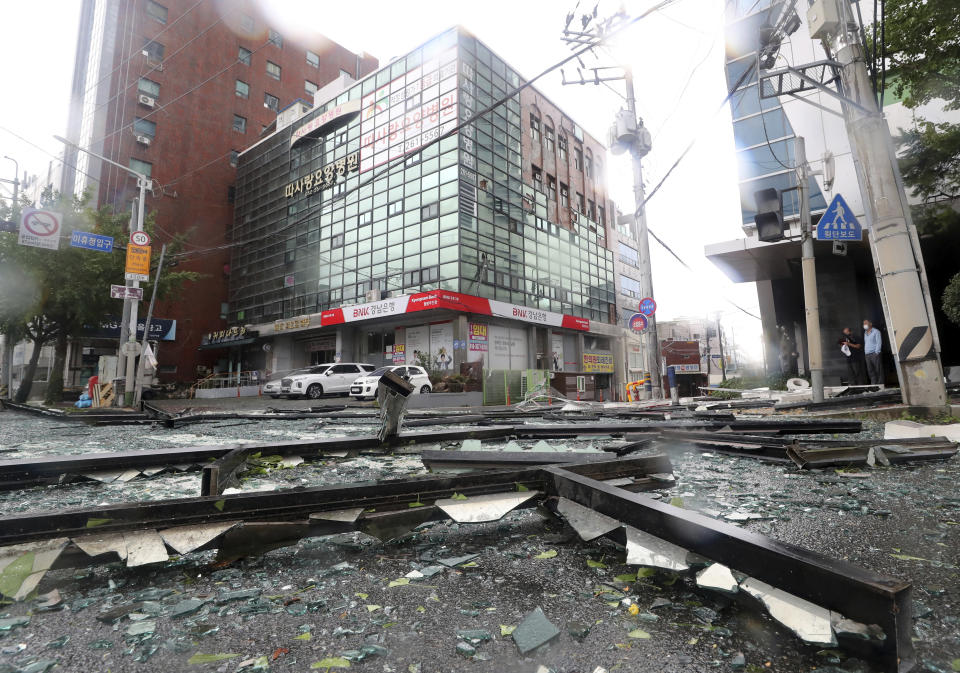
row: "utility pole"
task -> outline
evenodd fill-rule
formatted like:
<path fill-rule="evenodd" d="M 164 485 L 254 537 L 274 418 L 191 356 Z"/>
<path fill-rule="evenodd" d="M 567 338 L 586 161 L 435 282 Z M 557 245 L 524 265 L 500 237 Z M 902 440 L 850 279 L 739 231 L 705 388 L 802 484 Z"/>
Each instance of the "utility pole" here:
<path fill-rule="evenodd" d="M 134 406 L 139 405 L 142 397 L 142 393 L 143 383 L 142 379 L 145 367 L 146 354 L 148 348 L 149 326 L 151 321 L 161 274 L 165 255 L 166 244 L 163 244 L 154 280 L 150 303 L 149 303 L 141 349 L 141 355 L 139 363 L 138 373 L 136 379 L 133 402 Z"/>
<path fill-rule="evenodd" d="M 13 359 L 13 354 L 18 336 L 13 329 L 4 334 L 3 374 L 2 387 L 6 388 L 8 398 L 12 397 L 11 390 Z M 5 154 L 4 158 L 11 161 L 15 164 L 15 173 L 12 181 L 13 186 L 13 198 L 12 211 L 17 208 L 20 182 L 18 177 L 19 173 L 19 165 L 17 160 Z M 7 180 L 3 180 L 6 182 L 12 182 Z"/>
<path fill-rule="evenodd" d="M 54 135 L 55 139 L 82 152 L 86 153 L 123 170 L 137 178 L 137 183 L 139 190 L 139 196 L 137 207 L 136 231 L 144 231 L 145 202 L 146 190 L 152 189 L 153 183 L 147 176 L 119 163 L 81 147 L 59 136 Z M 136 359 L 135 346 L 130 348 L 130 352 L 126 358 L 126 374 L 124 390 L 125 405 L 129 406 L 133 403 L 135 380 L 135 369 Z M 129 304 L 129 331 L 127 343 L 136 344 L 137 318 L 138 309 L 137 300 L 132 298 L 125 298 L 125 304 Z M 135 280 L 126 282 L 128 287 L 139 288 L 139 281 Z M 145 334 L 149 332 L 149 323 L 145 327 Z"/>
<path fill-rule="evenodd" d="M 638 119 L 637 115 L 632 70 L 629 66 L 624 66 L 624 76 L 627 111 L 630 116 L 628 122 L 633 124 L 634 136 L 630 148 L 634 181 L 633 185 L 639 249 L 640 279 L 641 294 L 645 297 L 654 298 L 645 204 L 641 159 L 650 150 L 649 133 Z M 650 377 L 652 399 L 662 399 L 660 365 L 660 351 L 655 314 L 647 316 L 648 324 L 642 335 L 647 371 Z"/>
<path fill-rule="evenodd" d="M 718 312 L 716 316 L 716 327 L 717 331 L 720 356 L 720 365 L 722 380 L 723 384 L 727 381 L 724 351 L 723 340 L 723 336 L 720 319 L 720 313 Z"/>
<path fill-rule="evenodd" d="M 626 110 L 620 110 L 611 130 L 611 151 L 616 155 L 628 151 L 631 155 L 634 183 L 636 233 L 640 270 L 640 288 L 643 298 L 654 298 L 645 205 L 641 160 L 651 150 L 651 136 L 637 115 L 632 69 L 626 65 L 592 67 L 593 77 L 585 77 L 581 69 L 577 68 L 579 79 L 568 81 L 562 69 L 563 85 L 598 85 L 609 81 L 624 80 Z M 587 46 L 602 47 L 605 33 L 615 29 L 628 19 L 623 10 L 588 30 L 588 26 L 597 18 L 595 6 L 592 14 L 584 14 L 581 19 L 581 30 L 572 30 L 570 26 L 574 16 L 573 12 L 568 14 L 562 39 L 575 49 Z M 655 315 L 647 315 L 648 325 L 642 334 L 643 356 L 652 399 L 662 399 L 661 356 Z M 600 72 L 621 69 L 624 74 L 608 76 Z M 586 70 L 586 65 L 578 58 L 578 63 Z"/>
<path fill-rule="evenodd" d="M 807 350 L 813 402 L 819 402 L 824 400 L 822 346 L 820 330 L 820 321 L 812 222 L 809 198 L 809 171 L 805 151 L 805 139 L 798 135 L 795 139 L 795 151 L 800 207 L 800 215 L 802 250 L 802 278 L 805 309 L 807 340 Z"/>
<path fill-rule="evenodd" d="M 808 9 L 808 22 L 812 38 L 821 40 L 828 55 L 833 54 L 841 85 L 842 107 L 870 231 L 869 240 L 878 274 L 881 296 L 886 298 L 889 315 L 888 334 L 894 357 L 899 364 L 900 383 L 903 400 L 906 405 L 943 409 L 948 404 L 939 352 L 939 345 L 929 292 L 925 288 L 925 270 L 888 127 L 877 102 L 849 4 L 841 0 L 819 0 Z"/>
<path fill-rule="evenodd" d="M 124 300 L 120 325 L 120 335 L 117 353 L 117 365 L 112 383 L 114 383 L 116 391 L 120 389 L 118 383 L 121 380 L 126 368 L 126 354 L 124 353 L 123 344 L 127 343 L 129 339 L 129 326 L 130 306 L 131 302 Z M 131 213 L 128 228 L 129 231 L 134 231 L 136 226 L 137 208 L 136 199 L 131 205 Z M 113 406 L 121 406 L 121 399 L 119 393 L 114 396 Z M 125 286 L 132 287 L 132 281 L 125 281 Z"/>

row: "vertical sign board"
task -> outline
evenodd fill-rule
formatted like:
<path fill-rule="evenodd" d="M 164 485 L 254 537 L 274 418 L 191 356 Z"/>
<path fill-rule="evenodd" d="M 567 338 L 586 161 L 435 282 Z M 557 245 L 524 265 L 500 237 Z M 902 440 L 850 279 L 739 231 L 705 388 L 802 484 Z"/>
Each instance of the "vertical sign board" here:
<path fill-rule="evenodd" d="M 151 252 L 150 246 L 143 246 L 130 243 L 127 248 L 126 257 L 125 276 L 126 280 L 148 281 L 149 279 Z"/>
<path fill-rule="evenodd" d="M 22 245 L 54 250 L 58 250 L 61 231 L 62 214 L 51 211 L 27 208 L 22 213 L 19 231 L 18 243 Z"/>
<path fill-rule="evenodd" d="M 485 360 L 488 350 L 488 332 L 486 324 L 478 323 L 468 323 L 468 349 L 467 362 L 476 362 Z"/>

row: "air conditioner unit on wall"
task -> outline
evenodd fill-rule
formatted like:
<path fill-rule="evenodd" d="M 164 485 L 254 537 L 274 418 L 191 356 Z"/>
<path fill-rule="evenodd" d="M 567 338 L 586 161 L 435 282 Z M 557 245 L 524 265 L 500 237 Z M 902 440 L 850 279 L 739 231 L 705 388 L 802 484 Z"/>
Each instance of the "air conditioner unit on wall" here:
<path fill-rule="evenodd" d="M 156 102 L 154 98 L 143 94 L 138 95 L 138 103 L 151 108 L 155 107 Z"/>
<path fill-rule="evenodd" d="M 149 136 L 141 135 L 136 135 L 136 141 L 141 144 L 147 146 L 151 144 L 152 140 Z"/>
<path fill-rule="evenodd" d="M 381 297 L 381 293 L 380 289 L 372 289 L 365 292 L 365 301 L 370 302 L 379 301 Z"/>
<path fill-rule="evenodd" d="M 576 223 L 580 222 L 579 221 L 579 213 L 576 211 L 571 211 L 571 222 Z"/>

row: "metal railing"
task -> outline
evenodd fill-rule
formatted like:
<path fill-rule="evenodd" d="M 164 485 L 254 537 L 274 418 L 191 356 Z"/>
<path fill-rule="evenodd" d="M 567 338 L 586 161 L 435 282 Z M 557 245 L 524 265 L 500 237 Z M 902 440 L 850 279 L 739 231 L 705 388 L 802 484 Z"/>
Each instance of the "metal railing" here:
<path fill-rule="evenodd" d="M 229 373 L 213 373 L 204 378 L 197 381 L 190 389 L 190 398 L 195 397 L 196 390 L 201 389 L 212 389 L 235 388 L 246 386 L 259 385 L 265 381 L 260 372 L 254 370 Z"/>

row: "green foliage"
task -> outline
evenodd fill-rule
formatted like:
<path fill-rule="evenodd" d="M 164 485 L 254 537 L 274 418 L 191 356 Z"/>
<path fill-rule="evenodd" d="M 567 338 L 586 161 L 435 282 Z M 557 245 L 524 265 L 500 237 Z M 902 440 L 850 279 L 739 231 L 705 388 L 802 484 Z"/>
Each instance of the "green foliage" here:
<path fill-rule="evenodd" d="M 721 387 L 741 390 L 766 387 L 772 390 L 786 390 L 786 382 L 792 377 L 781 374 L 773 374 L 763 377 L 757 376 L 737 377 L 729 378 Z M 707 395 L 720 399 L 740 399 L 740 393 L 720 391 L 710 391 Z"/>
<path fill-rule="evenodd" d="M 114 214 L 108 206 L 97 210 L 84 206 L 85 198 L 67 197 L 47 189 L 41 199 L 41 207 L 59 212 L 63 215 L 63 228 L 59 250 L 49 250 L 19 245 L 16 234 L 0 233 L 0 284 L 5 289 L 0 295 L 0 331 L 28 338 L 39 348 L 55 339 L 57 343 L 57 357 L 62 361 L 68 339 L 82 336 L 86 328 L 98 325 L 106 316 L 120 313 L 121 303 L 109 297 L 109 285 L 124 283 L 125 231 L 129 218 L 127 214 Z M 168 244 L 167 259 L 158 290 L 158 298 L 168 298 L 180 291 L 184 283 L 199 278 L 198 273 L 171 270 L 176 262 L 176 254 L 182 245 L 184 237 L 178 237 Z M 71 247 L 68 240 L 75 229 L 114 237 L 116 246 L 111 254 Z M 1 204 L 0 217 L 18 222 L 23 204 Z M 28 387 L 16 396 L 25 400 L 33 373 L 29 369 L 24 382 Z M 160 254 L 154 253 L 151 277 L 155 278 Z M 151 216 L 145 223 L 145 229 L 152 234 L 154 220 Z M 144 295 L 150 297 L 152 283 L 145 283 Z"/>
<path fill-rule="evenodd" d="M 902 98 L 907 107 L 913 108 L 935 99 L 946 99 L 948 109 L 960 109 L 960 33 L 958 29 L 956 0 L 885 0 L 885 49 L 888 60 L 888 70 L 896 74 L 893 89 L 898 98 Z"/>
<path fill-rule="evenodd" d="M 952 277 L 944 291 L 942 297 L 942 309 L 945 315 L 954 323 L 960 325 L 960 272 Z"/>
<path fill-rule="evenodd" d="M 912 414 L 905 410 L 901 415 L 902 420 L 910 421 L 930 425 L 948 425 L 960 423 L 960 418 L 945 413 L 934 416 L 925 417 Z"/>

